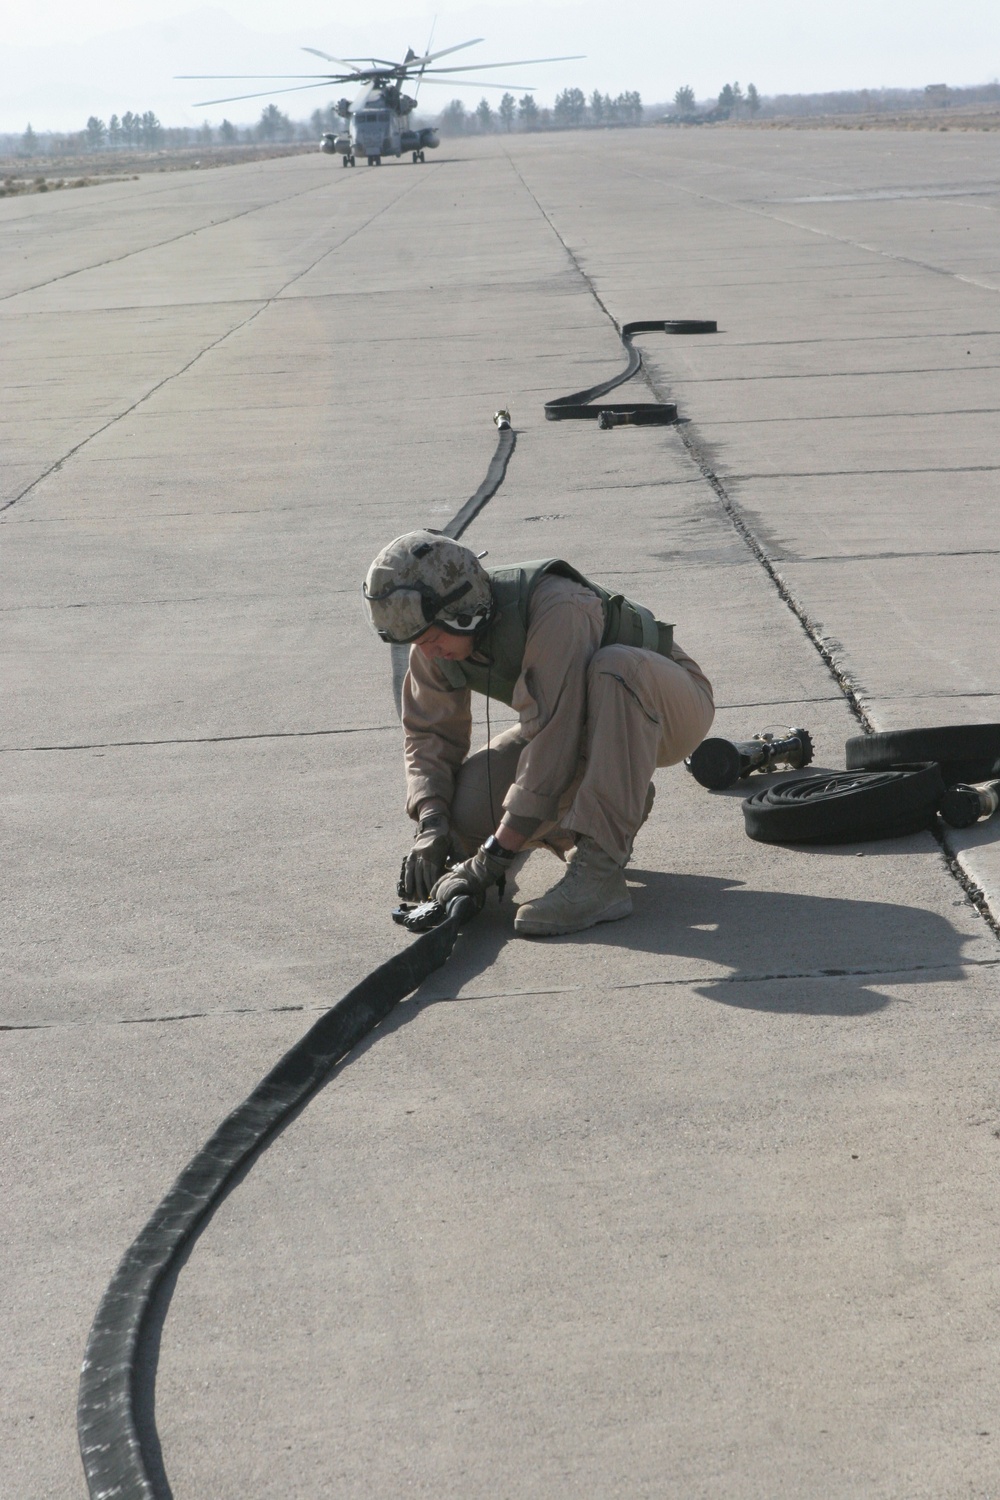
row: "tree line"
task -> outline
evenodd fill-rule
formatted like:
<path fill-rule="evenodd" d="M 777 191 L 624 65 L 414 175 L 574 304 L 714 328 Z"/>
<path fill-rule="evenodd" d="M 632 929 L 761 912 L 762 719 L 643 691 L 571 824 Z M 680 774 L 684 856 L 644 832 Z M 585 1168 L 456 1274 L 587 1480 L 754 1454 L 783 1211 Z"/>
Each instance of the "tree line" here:
<path fill-rule="evenodd" d="M 295 124 L 274 105 L 270 104 L 263 109 L 256 126 L 239 128 L 226 118 L 215 128 L 207 121 L 200 127 L 166 131 L 152 111 L 140 115 L 128 112 L 120 118 L 113 114 L 107 124 L 93 115 L 87 122 L 85 133 L 86 143 L 89 149 L 128 147 L 156 148 L 165 144 L 168 136 L 172 145 L 229 145 L 256 140 L 270 141 L 309 138 L 305 128 Z"/>
<path fill-rule="evenodd" d="M 27 158 L 84 151 L 91 152 L 126 149 L 175 149 L 198 146 L 248 144 L 259 142 L 311 141 L 316 133 L 332 128 L 325 120 L 334 111 L 316 111 L 309 123 L 294 123 L 272 103 L 264 109 L 255 125 L 239 127 L 225 118 L 217 128 L 206 121 L 199 127 L 164 127 L 153 111 L 112 114 L 108 122 L 92 114 L 81 131 L 66 133 L 36 132 L 30 122 L 21 136 L 0 137 L 0 146 Z"/>
<path fill-rule="evenodd" d="M 217 128 L 206 121 L 201 127 L 164 127 L 153 111 L 112 114 L 107 122 L 92 114 L 81 132 L 36 132 L 29 122 L 22 135 L 0 135 L 0 150 L 26 157 L 120 148 L 171 149 L 218 144 L 311 141 L 326 132 L 345 129 L 332 104 L 314 111 L 308 122 L 295 122 L 271 103 L 253 126 L 236 126 L 226 118 Z M 857 114 L 995 103 L 1000 97 L 1000 82 L 960 89 L 937 84 L 915 89 L 858 90 L 806 95 L 780 95 L 762 98 L 754 84 L 725 83 L 715 100 L 697 101 L 689 84 L 675 90 L 674 112 L 665 119 L 679 123 L 781 116 Z M 467 111 L 459 99 L 450 102 L 437 121 L 444 133 L 458 134 L 595 127 L 643 123 L 644 107 L 638 92 L 625 92 L 615 97 L 595 91 L 588 98 L 578 89 L 564 89 L 551 108 L 539 106 L 529 93 L 519 101 L 505 92 L 496 111 L 484 97 L 474 111 Z"/>
<path fill-rule="evenodd" d="M 738 82 L 724 84 L 713 106 L 698 108 L 693 90 L 688 84 L 678 88 L 673 99 L 677 119 L 706 121 L 736 118 L 755 118 L 762 108 L 761 96 L 753 83 L 748 84 L 745 94 Z"/>
<path fill-rule="evenodd" d="M 736 119 L 755 119 L 759 114 L 767 118 L 892 113 L 909 110 L 945 110 L 949 108 L 994 103 L 1000 99 L 1000 81 L 964 88 L 953 88 L 943 84 L 933 84 L 911 89 L 868 89 L 812 94 L 761 96 L 752 82 L 743 91 L 739 83 L 725 84 L 715 100 L 696 101 L 693 89 L 688 84 L 676 90 L 673 101 L 675 113 L 665 118 L 681 123 Z"/>
<path fill-rule="evenodd" d="M 526 94 L 518 101 L 509 93 L 503 94 L 497 110 L 484 96 L 473 111 L 468 111 L 460 99 L 452 100 L 441 113 L 438 124 L 443 133 L 451 135 L 485 134 L 497 131 L 508 132 L 517 129 L 528 131 L 603 127 L 613 125 L 637 125 L 642 123 L 644 110 L 640 94 L 633 90 L 614 97 L 596 90 L 588 97 L 578 88 L 567 88 L 557 95 L 552 108 L 539 106 L 532 94 Z"/>

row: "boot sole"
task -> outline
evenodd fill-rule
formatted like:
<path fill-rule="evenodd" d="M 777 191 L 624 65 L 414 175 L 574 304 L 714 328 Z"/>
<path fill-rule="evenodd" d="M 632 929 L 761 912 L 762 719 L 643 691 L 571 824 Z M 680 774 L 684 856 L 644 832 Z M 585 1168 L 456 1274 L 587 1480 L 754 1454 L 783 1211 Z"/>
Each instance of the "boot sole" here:
<path fill-rule="evenodd" d="M 526 918 L 522 921 L 519 916 L 515 916 L 515 933 L 520 936 L 547 936 L 566 935 L 581 931 L 598 924 L 623 919 L 633 913 L 633 902 L 629 896 L 606 909 L 598 916 L 574 922 L 554 923 L 541 920 L 533 924 L 531 918 Z"/>

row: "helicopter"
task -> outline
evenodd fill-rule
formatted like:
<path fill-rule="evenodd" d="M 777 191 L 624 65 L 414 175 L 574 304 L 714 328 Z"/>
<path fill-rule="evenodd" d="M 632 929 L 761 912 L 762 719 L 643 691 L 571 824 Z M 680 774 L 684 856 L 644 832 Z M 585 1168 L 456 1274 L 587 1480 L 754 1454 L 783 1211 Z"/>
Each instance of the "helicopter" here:
<path fill-rule="evenodd" d="M 409 124 L 421 83 L 447 85 L 475 81 L 453 76 L 492 69 L 576 60 L 582 55 L 438 68 L 428 66 L 438 59 L 483 42 L 482 37 L 419 56 L 410 47 L 401 63 L 379 58 L 336 58 L 312 46 L 301 49 L 349 71 L 343 73 L 267 75 L 175 75 L 186 80 L 216 78 L 308 78 L 312 81 L 284 88 L 197 102 L 195 108 L 354 82 L 363 86 L 354 99 L 340 98 L 334 109 L 345 125 L 340 132 L 325 132 L 319 145 L 324 154 L 341 155 L 343 167 L 354 167 L 360 155 L 372 166 L 380 166 L 384 155 L 399 158 L 408 151 L 414 164 L 425 162 L 425 149 L 436 149 L 440 141 L 434 127 L 411 129 Z M 531 91 L 532 85 L 497 83 L 475 80 L 481 87 Z M 414 97 L 403 93 L 403 85 L 413 79 Z"/>

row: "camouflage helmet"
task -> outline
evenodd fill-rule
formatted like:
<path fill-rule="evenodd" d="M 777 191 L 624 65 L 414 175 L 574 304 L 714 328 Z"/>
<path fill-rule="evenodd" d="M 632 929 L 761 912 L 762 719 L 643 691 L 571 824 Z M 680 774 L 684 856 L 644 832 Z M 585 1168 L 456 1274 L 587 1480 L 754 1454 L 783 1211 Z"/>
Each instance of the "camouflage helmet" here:
<path fill-rule="evenodd" d="M 489 617 L 493 602 L 489 577 L 474 553 L 441 533 L 419 529 L 399 537 L 382 550 L 371 565 L 362 590 L 374 625 L 383 641 L 400 644 L 413 642 L 433 625 L 458 636 L 474 633 Z"/>

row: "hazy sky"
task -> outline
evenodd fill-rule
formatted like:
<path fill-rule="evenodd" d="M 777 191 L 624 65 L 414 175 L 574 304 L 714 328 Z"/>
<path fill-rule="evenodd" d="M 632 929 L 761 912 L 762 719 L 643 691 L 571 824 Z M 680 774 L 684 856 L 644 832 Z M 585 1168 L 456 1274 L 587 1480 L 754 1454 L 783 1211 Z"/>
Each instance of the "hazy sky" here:
<path fill-rule="evenodd" d="M 81 128 L 87 116 L 153 109 L 166 124 L 194 124 L 205 118 L 252 122 L 266 100 L 206 109 L 194 109 L 194 101 L 268 86 L 264 83 L 189 84 L 173 81 L 175 72 L 311 72 L 321 66 L 299 50 L 305 44 L 350 57 L 370 50 L 388 58 L 425 45 L 436 13 L 436 48 L 482 35 L 486 42 L 466 55 L 471 63 L 583 51 L 584 61 L 481 76 L 516 85 L 536 83 L 542 104 L 567 85 L 612 92 L 637 88 L 648 103 L 669 99 L 679 85 L 690 82 L 699 98 L 714 96 L 725 81 L 755 82 L 762 93 L 989 81 L 1000 73 L 1000 0 L 758 0 L 513 0 L 503 4 L 456 0 L 371 0 L 348 9 L 324 0 L 231 0 L 198 9 L 177 0 L 5 0 L 0 56 L 0 130 Z M 274 96 L 276 103 L 299 119 L 343 90 L 326 89 Z M 424 90 L 420 105 L 435 111 L 454 96 L 473 106 L 484 90 L 473 83 Z"/>

